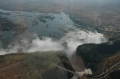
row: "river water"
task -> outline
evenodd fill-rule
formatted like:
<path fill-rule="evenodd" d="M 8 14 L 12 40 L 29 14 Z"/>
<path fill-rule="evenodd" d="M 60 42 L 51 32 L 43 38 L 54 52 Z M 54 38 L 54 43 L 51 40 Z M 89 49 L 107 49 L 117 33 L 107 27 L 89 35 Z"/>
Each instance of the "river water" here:
<path fill-rule="evenodd" d="M 68 57 L 70 58 L 74 55 L 76 48 L 80 45 L 88 43 L 100 43 L 107 42 L 107 39 L 102 35 L 104 34 L 99 33 L 96 31 L 84 29 L 80 27 L 82 25 L 78 25 L 73 22 L 70 18 L 68 13 L 60 12 L 62 13 L 44 13 L 36 12 L 18 11 L 11 11 L 0 9 L 0 19 L 2 23 L 0 23 L 2 25 L 3 25 L 1 28 L 3 28 L 2 30 L 0 29 L 0 37 L 1 35 L 0 42 L 0 55 L 2 55 L 10 53 L 25 52 L 45 51 L 52 51 L 63 50 Z M 3 26 L 7 23 L 4 23 L 4 19 L 8 22 L 10 21 L 10 23 L 17 24 L 18 26 L 13 27 L 8 24 L 6 25 L 8 26 Z M 81 68 L 85 66 L 83 62 L 81 65 Z M 75 64 L 71 64 L 76 66 L 77 64 L 73 63 Z M 23 28 L 28 28 L 24 30 L 23 29 Z M 10 30 L 5 30 L 8 29 Z M 19 32 L 20 30 L 20 34 Z M 82 60 L 80 61 L 82 62 Z M 82 68 L 84 69 L 86 68 Z M 76 79 L 75 77 L 74 79 Z M 16 33 L 17 32 L 19 33 Z"/>
<path fill-rule="evenodd" d="M 65 47 L 65 49 L 68 54 L 69 51 L 69 55 L 72 55 L 73 53 L 79 45 L 87 43 L 102 43 L 107 41 L 103 34 L 99 33 L 96 30 L 92 31 L 79 27 L 82 25 L 78 25 L 73 22 L 68 13 L 61 12 L 59 13 L 43 13 L 32 11 L 33 12 L 21 11 L 12 11 L 0 9 L 0 12 L 1 20 L 7 19 L 8 20 L 5 22 L 3 21 L 2 20 L 3 24 L 1 23 L 3 26 L 0 28 L 4 28 L 3 30 L 0 30 L 1 40 L 1 48 L 6 44 L 5 46 L 11 49 L 12 46 L 12 49 L 16 49 L 16 44 L 17 46 L 17 48 L 23 49 L 24 48 L 22 47 L 27 48 L 23 50 L 25 50 L 29 48 L 31 48 L 31 51 L 28 52 L 41 51 L 41 50 L 43 51 L 48 50 L 46 51 L 55 50 L 64 50 L 64 46 L 63 48 L 60 43 L 68 42 L 67 43 L 67 50 Z M 16 24 L 17 24 L 15 27 L 9 26 L 9 24 L 6 25 L 6 22 L 8 22 L 13 23 L 13 25 Z M 8 51 L 11 52 L 17 52 L 15 51 Z M 23 28 L 28 28 L 24 30 L 23 29 Z M 9 30 L 4 30 L 6 29 L 11 29 Z M 48 42 L 48 44 L 45 43 Z M 34 49 L 34 50 L 32 49 L 33 47 Z M 13 43 L 15 44 L 10 44 Z M 5 28 L 3 27 L 7 27 Z M 17 32 L 19 33 L 16 33 Z M 46 38 L 43 38 L 44 37 Z M 29 42 L 30 41 L 32 42 Z M 18 45 L 19 44 L 21 45 Z"/>
<path fill-rule="evenodd" d="M 67 31 L 68 30 L 64 30 L 64 29 L 67 25 L 68 28 L 72 28 L 73 24 L 74 24 L 72 20 L 69 18 L 69 14 L 61 12 L 61 13 L 54 14 L 52 13 L 44 13 L 34 12 L 30 12 L 14 11 L 9 11 L 0 9 L 1 14 L 2 12 L 2 17 L 7 18 L 13 22 L 14 23 L 18 24 L 22 24 L 26 27 L 27 27 L 29 32 L 31 33 L 35 33 L 36 34 L 40 37 L 41 36 L 45 36 L 54 38 L 58 38 L 57 39 L 63 36 L 64 36 Z"/>

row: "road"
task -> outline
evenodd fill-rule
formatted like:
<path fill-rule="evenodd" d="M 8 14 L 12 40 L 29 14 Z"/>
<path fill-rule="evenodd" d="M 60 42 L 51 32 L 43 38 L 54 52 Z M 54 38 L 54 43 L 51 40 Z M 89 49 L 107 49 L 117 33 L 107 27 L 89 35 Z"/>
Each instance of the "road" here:
<path fill-rule="evenodd" d="M 120 67 L 120 60 L 119 62 L 115 64 L 105 71 L 99 74 L 100 75 L 92 76 L 92 78 L 98 79 L 103 78 L 110 74 L 110 73 L 114 71 L 118 68 Z"/>

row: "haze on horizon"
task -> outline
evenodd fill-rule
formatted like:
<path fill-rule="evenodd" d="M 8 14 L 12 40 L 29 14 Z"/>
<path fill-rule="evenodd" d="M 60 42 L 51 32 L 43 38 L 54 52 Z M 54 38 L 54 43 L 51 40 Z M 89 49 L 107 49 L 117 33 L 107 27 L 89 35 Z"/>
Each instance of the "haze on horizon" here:
<path fill-rule="evenodd" d="M 4 2 L 9 3 L 20 3 L 33 2 L 41 2 L 39 3 L 46 2 L 51 2 L 49 3 L 54 2 L 62 2 L 60 3 L 65 2 L 72 2 L 70 3 L 77 2 L 84 3 L 97 4 L 111 4 L 118 3 L 119 5 L 120 1 L 120 0 L 88 0 L 90 1 L 86 0 L 0 0 L 0 2 L 2 2 L 6 3 Z"/>

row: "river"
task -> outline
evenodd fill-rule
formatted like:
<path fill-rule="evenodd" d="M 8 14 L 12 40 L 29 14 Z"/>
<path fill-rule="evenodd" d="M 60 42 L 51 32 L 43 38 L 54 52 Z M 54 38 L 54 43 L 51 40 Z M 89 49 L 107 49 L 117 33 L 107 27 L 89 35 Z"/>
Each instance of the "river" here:
<path fill-rule="evenodd" d="M 83 27 L 83 26 L 75 24 L 71 18 L 70 20 L 70 17 L 68 13 L 61 12 L 59 13 L 43 13 L 32 11 L 33 12 L 21 11 L 11 11 L 0 9 L 1 23 L 3 29 L 1 31 L 0 29 L 1 41 L 0 55 L 2 55 L 10 53 L 25 52 L 45 51 L 52 51 L 63 50 L 68 57 L 71 58 L 75 53 L 76 48 L 80 45 L 88 43 L 100 43 L 107 42 L 107 40 L 104 36 L 103 34 L 99 33 L 96 31 L 81 28 Z M 81 59 L 81 61 L 78 61 L 75 63 L 73 62 L 74 60 L 71 61 L 73 66 L 81 65 L 81 70 L 78 70 L 78 72 L 82 71 L 85 69 L 85 65 L 84 64 L 81 58 L 78 57 L 78 59 Z M 9 23 L 13 23 L 12 25 L 16 24 L 16 26 L 12 27 L 11 25 L 11 28 L 6 22 L 8 22 Z M 7 43 L 6 48 L 3 48 L 3 45 Z M 78 62 L 82 62 L 81 64 L 77 64 L 77 63 Z M 4 18 L 6 21 L 5 23 L 4 24 Z M 8 30 L 4 30 L 6 29 L 10 29 Z M 7 28 L 4 29 L 4 27 L 5 27 Z M 27 28 L 24 30 L 22 29 Z M 5 24 L 7 26 L 4 26 Z M 76 68 L 77 70 L 77 67 Z"/>

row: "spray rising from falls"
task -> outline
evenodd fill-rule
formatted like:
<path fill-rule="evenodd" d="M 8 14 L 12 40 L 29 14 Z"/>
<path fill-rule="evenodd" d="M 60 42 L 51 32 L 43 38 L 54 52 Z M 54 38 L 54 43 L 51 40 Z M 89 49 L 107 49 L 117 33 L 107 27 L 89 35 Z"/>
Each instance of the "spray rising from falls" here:
<path fill-rule="evenodd" d="M 103 43 L 108 41 L 102 34 L 95 32 L 88 32 L 84 31 L 81 31 L 77 32 L 70 32 L 60 39 L 56 41 L 51 38 L 47 37 L 43 37 L 42 41 L 38 36 L 35 35 L 35 39 L 33 39 L 30 43 L 28 40 L 24 39 L 19 41 L 22 43 L 16 43 L 14 46 L 12 45 L 7 46 L 10 48 L 6 49 L 0 49 L 0 55 L 8 54 L 10 53 L 25 52 L 32 53 L 30 52 L 43 51 L 57 51 L 59 50 L 64 51 L 68 58 L 71 59 L 72 55 L 75 54 L 76 48 L 80 45 L 88 43 L 97 43 L 95 44 Z M 85 71 L 79 72 L 81 71 L 77 72 L 81 77 L 84 74 L 92 74 L 91 70 L 89 69 L 85 69 Z M 73 66 L 75 65 L 73 64 L 72 64 Z M 77 78 L 72 78 L 75 79 Z M 76 77 L 75 75 L 74 77 Z"/>
<path fill-rule="evenodd" d="M 14 45 L 9 45 L 9 48 L 7 49 L 1 49 L 0 52 L 1 52 L 0 55 L 8 54 L 11 53 L 24 52 L 28 52 L 43 51 L 54 51 L 61 50 L 65 51 L 65 52 L 68 57 L 72 56 L 75 52 L 76 48 L 80 45 L 88 43 L 95 43 L 97 44 L 106 42 L 108 41 L 105 37 L 104 38 L 102 34 L 95 32 L 96 33 L 92 32 L 81 31 L 77 32 L 70 32 L 65 35 L 65 36 L 60 39 L 56 41 L 51 38 L 47 37 L 43 37 L 42 41 L 40 38 L 35 35 L 35 39 L 32 40 L 32 42 L 27 41 L 29 40 L 23 39 L 19 41 L 22 43 L 17 43 L 13 46 Z"/>
<path fill-rule="evenodd" d="M 0 12 L 6 13 L 10 13 L 12 15 L 7 15 L 4 17 L 9 17 L 7 18 L 16 24 L 19 24 L 24 23 L 23 25 L 27 27 L 28 27 L 28 32 L 30 33 L 23 34 L 17 39 L 21 42 L 14 42 L 14 40 L 13 39 L 14 44 L 9 44 L 7 49 L 2 49 L 1 47 L 0 51 L 1 51 L 0 55 L 8 54 L 9 53 L 26 52 L 44 51 L 49 51 L 64 50 L 67 55 L 70 56 L 74 53 L 77 47 L 78 46 L 87 43 L 102 43 L 107 41 L 107 39 L 101 34 L 96 32 L 92 32 L 87 30 L 76 27 L 70 18 L 67 17 L 69 16 L 64 13 L 59 14 L 55 14 L 54 19 L 56 20 L 55 23 L 58 19 L 58 24 L 59 26 L 57 26 L 58 28 L 56 28 L 56 24 L 53 27 L 54 23 L 55 22 L 50 20 L 51 23 L 52 21 L 52 26 L 49 26 L 49 30 L 52 30 L 54 34 L 55 33 L 59 35 L 57 35 L 64 36 L 56 41 L 51 38 L 47 37 L 44 37 L 42 40 L 37 37 L 36 35 L 34 40 L 33 38 L 31 42 L 31 37 L 34 35 L 31 35 L 31 32 L 40 35 L 45 32 L 47 32 L 45 36 L 50 35 L 51 35 L 52 32 L 49 32 L 47 28 L 47 30 L 44 30 L 44 25 L 43 25 L 39 25 L 39 24 L 42 24 L 41 21 L 39 23 L 38 22 L 38 26 L 42 26 L 41 27 L 41 28 L 36 27 L 33 28 L 34 22 L 31 20 L 35 20 L 36 21 L 38 18 L 40 16 L 44 16 L 40 13 L 22 12 L 13 11 L 9 11 L 0 9 Z M 47 18 L 49 15 L 50 17 L 54 15 L 53 14 L 48 14 Z M 51 25 L 48 20 L 48 22 L 45 24 Z M 68 22 L 67 26 L 66 23 L 67 22 L 63 22 L 67 20 Z M 60 33 L 64 33 L 62 32 L 65 31 L 65 33 L 60 35 Z M 62 18 L 62 20 L 61 21 L 58 17 Z M 56 31 L 61 31 L 59 32 L 56 33 Z M 31 16 L 32 17 L 27 17 L 27 16 Z M 45 17 L 41 18 L 44 19 L 45 19 Z M 23 16 L 25 17 L 21 17 L 21 15 Z M 22 30 L 24 29 L 20 29 L 18 30 Z M 31 24 L 32 22 L 33 24 L 33 25 Z M 59 24 L 60 23 L 61 23 L 60 26 Z M 65 36 L 62 35 L 66 34 L 65 35 Z M 63 44 L 67 43 L 66 44 L 66 45 Z M 38 15 L 39 15 L 39 16 L 35 16 Z M 12 18 L 14 17 L 15 19 Z M 23 20 L 26 19 L 25 21 Z M 34 25 L 37 26 L 36 24 Z M 60 29 L 58 29 L 59 27 Z M 55 31 L 53 30 L 57 30 Z"/>

